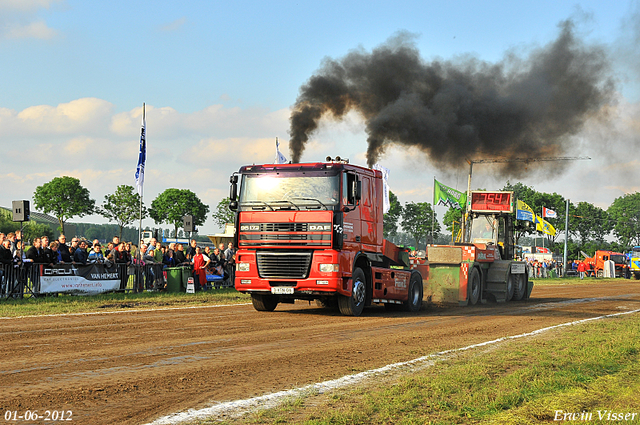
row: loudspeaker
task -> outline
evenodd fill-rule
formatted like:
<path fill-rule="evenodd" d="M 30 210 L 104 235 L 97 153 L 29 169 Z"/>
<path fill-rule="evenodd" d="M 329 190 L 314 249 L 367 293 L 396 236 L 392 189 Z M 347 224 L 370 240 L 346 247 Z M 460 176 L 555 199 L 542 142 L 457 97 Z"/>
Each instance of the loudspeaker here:
<path fill-rule="evenodd" d="M 19 222 L 30 221 L 30 202 L 27 200 L 22 200 L 18 201 L 12 201 L 12 220 L 15 222 Z"/>
<path fill-rule="evenodd" d="M 187 232 L 194 232 L 195 230 L 195 226 L 193 223 L 193 216 L 189 215 L 183 217 L 183 223 L 184 231 Z"/>

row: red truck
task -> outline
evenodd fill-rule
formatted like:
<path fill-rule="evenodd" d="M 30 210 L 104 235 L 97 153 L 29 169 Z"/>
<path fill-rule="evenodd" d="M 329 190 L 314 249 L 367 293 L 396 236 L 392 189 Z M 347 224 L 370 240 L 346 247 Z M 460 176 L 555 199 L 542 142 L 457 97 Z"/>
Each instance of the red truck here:
<path fill-rule="evenodd" d="M 493 232 L 478 239 L 476 244 L 471 243 L 452 246 L 432 246 L 427 248 L 428 258 L 410 259 L 408 250 L 383 239 L 383 185 L 382 172 L 350 164 L 337 158 L 331 162 L 319 163 L 251 165 L 242 167 L 231 176 L 230 208 L 236 212 L 236 262 L 235 287 L 239 292 L 250 293 L 255 310 L 272 312 L 279 303 L 294 303 L 295 299 L 313 300 L 322 307 L 338 307 L 343 315 L 359 316 L 367 305 L 382 304 L 389 309 L 403 308 L 413 312 L 420 310 L 423 301 L 470 304 L 493 297 L 497 301 L 526 298 L 528 294 L 525 263 L 512 261 L 514 255 L 498 247 L 497 210 L 488 210 L 494 226 Z M 507 199 L 505 195 L 492 194 L 491 199 Z M 504 255 L 511 255 L 511 260 L 502 260 Z"/>
<path fill-rule="evenodd" d="M 280 303 L 293 303 L 295 299 L 314 300 L 320 305 L 330 307 L 337 306 L 344 315 L 360 315 L 364 307 L 373 303 L 381 303 L 391 308 L 403 306 L 410 311 L 417 311 L 422 307 L 423 279 L 427 277 L 428 267 L 424 264 L 410 265 L 408 251 L 383 239 L 382 174 L 378 171 L 349 164 L 345 161 L 336 160 L 324 163 L 252 165 L 243 167 L 231 177 L 230 208 L 236 211 L 236 240 L 237 244 L 235 286 L 238 291 L 251 294 L 254 307 L 261 311 L 272 311 Z"/>

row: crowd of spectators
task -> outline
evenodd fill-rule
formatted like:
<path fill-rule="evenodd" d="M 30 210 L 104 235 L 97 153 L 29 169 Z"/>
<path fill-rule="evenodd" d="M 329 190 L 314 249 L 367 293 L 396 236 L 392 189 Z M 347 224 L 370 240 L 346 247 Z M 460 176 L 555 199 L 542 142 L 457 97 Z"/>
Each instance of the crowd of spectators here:
<path fill-rule="evenodd" d="M 531 259 L 526 259 L 528 265 L 529 275 L 529 279 L 542 278 L 546 278 L 557 277 L 562 276 L 562 262 L 557 262 L 556 260 L 550 259 L 539 260 L 530 258 Z"/>
<path fill-rule="evenodd" d="M 139 251 L 135 244 L 122 241 L 116 236 L 104 246 L 96 239 L 91 242 L 73 236 L 68 246 L 65 234 L 61 234 L 58 239 L 50 242 L 47 236 L 34 238 L 29 248 L 24 250 L 20 231 L 7 234 L 0 233 L 0 263 L 17 265 L 27 263 L 47 264 L 51 266 L 58 264 L 73 264 L 77 265 L 94 264 L 104 264 L 107 268 L 116 265 L 155 265 L 150 269 L 151 281 L 155 280 L 157 271 L 168 267 L 189 266 L 194 267 L 194 279 L 202 289 L 207 287 L 206 275 L 216 275 L 222 278 L 217 280 L 219 286 L 233 282 L 235 263 L 235 250 L 231 241 L 226 248 L 222 243 L 212 250 L 208 246 L 203 250 L 197 246 L 197 241 L 192 238 L 186 249 L 182 243 L 172 243 L 161 245 L 154 237 L 147 243 L 141 241 Z"/>

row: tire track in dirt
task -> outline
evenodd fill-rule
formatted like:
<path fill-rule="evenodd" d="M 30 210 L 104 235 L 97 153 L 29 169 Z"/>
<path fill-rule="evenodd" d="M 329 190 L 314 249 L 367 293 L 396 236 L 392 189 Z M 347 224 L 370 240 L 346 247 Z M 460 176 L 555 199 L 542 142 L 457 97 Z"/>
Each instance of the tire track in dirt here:
<path fill-rule="evenodd" d="M 34 317 L 0 321 L 0 358 L 4 359 L 0 368 L 0 406 L 2 410 L 73 410 L 76 424 L 140 424 L 174 412 L 211 405 L 215 402 L 243 399 L 324 381 L 443 351 L 572 321 L 619 312 L 621 304 L 629 309 L 640 308 L 640 284 L 632 281 L 602 285 L 565 285 L 536 287 L 529 302 L 444 308 L 433 306 L 417 314 L 389 313 L 378 307 L 367 309 L 362 317 L 344 317 L 333 311 L 320 309 L 302 302 L 279 306 L 274 313 L 256 313 L 251 306 L 142 311 L 117 314 Z"/>

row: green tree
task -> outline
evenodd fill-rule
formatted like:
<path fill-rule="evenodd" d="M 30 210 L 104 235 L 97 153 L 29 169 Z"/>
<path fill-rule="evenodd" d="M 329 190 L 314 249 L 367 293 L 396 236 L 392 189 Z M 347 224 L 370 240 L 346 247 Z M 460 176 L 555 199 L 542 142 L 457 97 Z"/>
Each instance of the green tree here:
<path fill-rule="evenodd" d="M 36 207 L 45 213 L 52 214 L 58 219 L 60 225 L 59 230 L 64 234 L 64 223 L 72 217 L 76 216 L 81 217 L 93 213 L 95 208 L 95 200 L 91 199 L 89 191 L 81 185 L 79 179 L 67 176 L 53 178 L 50 182 L 37 187 L 34 193 L 34 203 Z"/>
<path fill-rule="evenodd" d="M 111 221 L 115 221 L 120 229 L 119 236 L 121 239 L 124 227 L 131 224 L 140 219 L 141 211 L 143 220 L 149 215 L 146 208 L 143 204 L 141 209 L 140 203 L 140 195 L 134 191 L 133 186 L 127 185 L 119 185 L 114 194 L 109 194 L 105 195 L 105 199 L 102 206 L 98 211 L 101 215 Z"/>
<path fill-rule="evenodd" d="M 416 245 L 416 249 L 420 245 L 420 241 L 425 240 L 427 235 L 432 231 L 432 223 L 434 227 L 434 233 L 440 232 L 440 225 L 437 220 L 434 222 L 435 217 L 430 203 L 426 202 L 418 203 L 409 202 L 403 207 L 402 216 L 402 226 L 404 230 L 412 236 Z"/>
<path fill-rule="evenodd" d="M 609 218 L 609 214 L 604 210 L 587 202 L 579 202 L 571 212 L 570 221 L 570 226 L 578 237 L 583 245 L 592 239 L 596 241 L 603 242 L 606 235 L 610 233 L 613 227 Z"/>
<path fill-rule="evenodd" d="M 461 229 L 462 221 L 462 209 L 450 208 L 448 209 L 443 218 L 443 224 L 445 225 L 448 232 L 450 234 L 453 232 L 457 234 Z M 454 237 L 455 240 L 455 234 Z"/>
<path fill-rule="evenodd" d="M 389 194 L 390 208 L 388 212 L 383 216 L 383 235 L 385 239 L 396 236 L 398 228 L 398 223 L 401 217 L 403 208 L 401 204 L 398 200 L 396 195 L 390 191 Z"/>
<path fill-rule="evenodd" d="M 626 194 L 622 197 L 616 198 L 607 211 L 613 221 L 613 231 L 619 239 L 619 242 L 625 246 L 636 245 L 640 245 L 640 193 L 637 192 L 632 194 Z"/>
<path fill-rule="evenodd" d="M 213 213 L 213 218 L 215 222 L 220 228 L 224 229 L 226 223 L 235 223 L 235 213 L 229 209 L 230 200 L 228 197 L 221 200 L 218 204 L 215 211 Z"/>
<path fill-rule="evenodd" d="M 194 225 L 202 225 L 206 221 L 206 217 L 209 211 L 209 207 L 201 202 L 195 193 L 187 189 L 181 189 L 169 188 L 159 195 L 151 204 L 149 211 L 149 215 L 157 224 L 166 223 L 174 226 L 176 233 L 183 223 L 183 217 L 187 215 L 192 215 Z"/>

